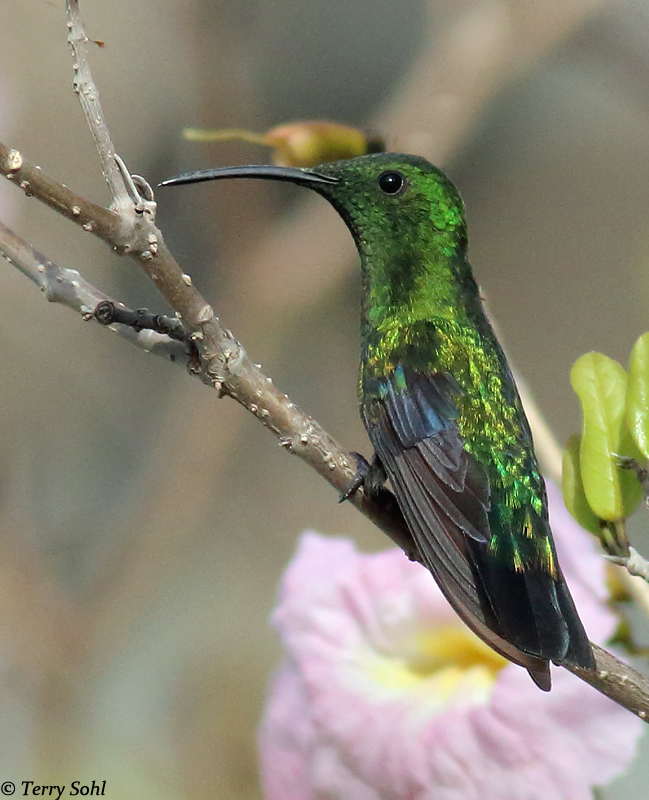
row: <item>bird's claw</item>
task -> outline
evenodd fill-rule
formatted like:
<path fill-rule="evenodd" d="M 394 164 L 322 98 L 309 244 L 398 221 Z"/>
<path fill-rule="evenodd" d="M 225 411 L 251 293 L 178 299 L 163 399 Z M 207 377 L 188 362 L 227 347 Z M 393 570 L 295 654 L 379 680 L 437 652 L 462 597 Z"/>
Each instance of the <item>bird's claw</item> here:
<path fill-rule="evenodd" d="M 341 494 L 339 498 L 339 502 L 346 500 L 353 496 L 358 489 L 362 486 L 366 494 L 376 499 L 382 492 L 386 491 L 384 485 L 387 480 L 387 474 L 380 459 L 375 452 L 370 463 L 360 454 L 356 452 L 351 452 L 351 456 L 355 459 L 357 467 L 356 474 Z"/>
<path fill-rule="evenodd" d="M 350 454 L 356 462 L 357 469 L 354 476 L 339 496 L 338 502 L 341 503 L 351 498 L 365 482 L 365 480 L 370 471 L 370 465 L 366 459 L 358 452 L 352 451 Z"/>

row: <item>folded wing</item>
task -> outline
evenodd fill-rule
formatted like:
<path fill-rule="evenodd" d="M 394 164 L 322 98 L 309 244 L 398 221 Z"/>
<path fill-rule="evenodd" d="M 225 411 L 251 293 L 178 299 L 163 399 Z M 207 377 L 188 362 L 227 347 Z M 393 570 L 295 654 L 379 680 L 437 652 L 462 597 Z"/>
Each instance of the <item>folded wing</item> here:
<path fill-rule="evenodd" d="M 548 661 L 570 661 L 590 667 L 592 660 L 588 643 L 558 567 L 554 576 L 533 560 L 534 547 L 553 547 L 548 522 L 528 509 L 516 509 L 512 520 L 501 518 L 497 486 L 491 484 L 487 470 L 466 450 L 458 427 L 456 398 L 461 390 L 451 376 L 441 373 L 426 376 L 400 366 L 367 394 L 373 398 L 363 406 L 364 421 L 377 454 L 383 464 L 424 563 L 433 574 L 448 600 L 465 622 L 491 646 L 512 661 L 526 667 L 541 688 L 550 689 Z M 535 524 L 539 530 L 528 530 L 523 545 L 528 551 L 523 569 L 516 555 L 518 527 Z M 571 627 L 583 641 L 571 645 Z M 494 534 L 499 537 L 497 549 L 492 547 Z"/>

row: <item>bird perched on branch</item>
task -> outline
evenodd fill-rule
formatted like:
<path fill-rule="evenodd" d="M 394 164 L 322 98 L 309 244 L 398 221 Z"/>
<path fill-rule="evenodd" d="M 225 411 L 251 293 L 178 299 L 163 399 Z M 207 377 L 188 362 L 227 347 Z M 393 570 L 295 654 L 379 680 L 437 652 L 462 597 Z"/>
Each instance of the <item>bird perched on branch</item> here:
<path fill-rule="evenodd" d="M 360 254 L 363 285 L 361 333 L 360 409 L 375 454 L 370 464 L 360 457 L 358 475 L 344 496 L 349 496 L 360 486 L 376 493 L 388 478 L 422 560 L 455 610 L 475 633 L 506 658 L 526 668 L 540 689 L 551 689 L 549 662 L 594 668 L 593 652 L 560 569 L 548 521 L 546 491 L 534 452 L 531 434 L 509 366 L 486 316 L 467 256 L 467 231 L 461 197 L 445 174 L 421 157 L 389 153 L 379 153 L 304 169 L 254 165 L 193 172 L 163 182 L 167 185 L 230 178 L 257 178 L 287 181 L 315 190 L 332 204 L 348 226 Z"/>

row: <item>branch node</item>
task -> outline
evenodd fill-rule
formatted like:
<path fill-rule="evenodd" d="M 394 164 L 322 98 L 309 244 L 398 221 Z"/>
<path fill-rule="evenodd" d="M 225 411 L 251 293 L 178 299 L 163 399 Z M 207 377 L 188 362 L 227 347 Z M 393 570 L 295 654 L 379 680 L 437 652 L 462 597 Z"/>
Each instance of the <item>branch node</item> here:
<path fill-rule="evenodd" d="M 7 154 L 5 161 L 5 170 L 7 179 L 12 180 L 14 173 L 21 169 L 23 163 L 23 159 L 21 154 L 18 150 L 10 149 Z"/>
<path fill-rule="evenodd" d="M 130 200 L 133 204 L 133 211 L 140 216 L 146 213 L 151 216 L 151 222 L 155 219 L 157 205 L 154 200 L 154 196 L 153 191 L 150 185 L 142 176 L 131 174 L 122 158 L 116 152 L 113 157 L 123 180 L 126 192 Z M 121 203 L 117 203 L 113 205 L 121 207 Z"/>
<path fill-rule="evenodd" d="M 136 174 L 132 174 L 131 177 L 133 183 L 137 189 L 140 196 L 143 200 L 153 202 L 154 200 L 154 193 L 152 187 L 144 177 Z"/>
<path fill-rule="evenodd" d="M 214 312 L 210 304 L 205 304 L 200 310 L 197 315 L 197 319 L 199 323 L 204 324 L 210 321 L 214 316 Z"/>
<path fill-rule="evenodd" d="M 621 556 L 606 554 L 604 556 L 608 561 L 617 565 L 625 567 L 630 575 L 640 577 L 649 582 L 649 562 L 633 547 L 629 546 L 627 555 Z"/>

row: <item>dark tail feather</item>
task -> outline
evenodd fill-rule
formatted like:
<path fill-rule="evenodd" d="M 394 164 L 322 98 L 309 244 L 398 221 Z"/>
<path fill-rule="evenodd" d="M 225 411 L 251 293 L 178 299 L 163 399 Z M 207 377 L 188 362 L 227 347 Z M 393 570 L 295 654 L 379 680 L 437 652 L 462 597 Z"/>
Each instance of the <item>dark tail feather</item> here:
<path fill-rule="evenodd" d="M 549 665 L 546 661 L 545 669 L 533 669 L 527 668 L 528 673 L 534 682 L 542 691 L 549 692 L 551 689 L 551 675 Z"/>
<path fill-rule="evenodd" d="M 557 663 L 577 666 L 588 669 L 595 669 L 595 662 L 591 645 L 577 612 L 572 598 L 562 575 L 560 575 L 556 585 L 557 594 L 563 618 L 567 624 L 569 632 L 569 646 L 565 655 Z"/>

